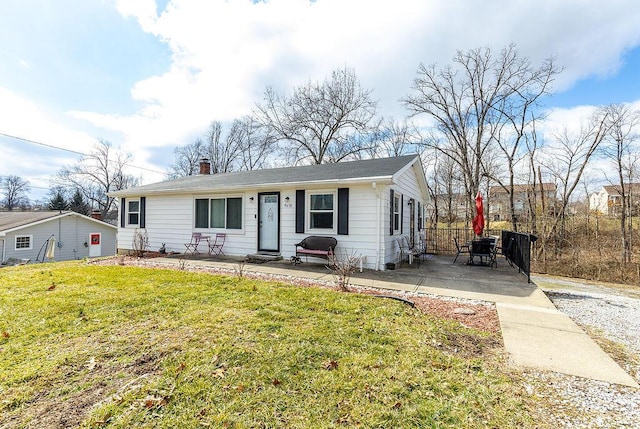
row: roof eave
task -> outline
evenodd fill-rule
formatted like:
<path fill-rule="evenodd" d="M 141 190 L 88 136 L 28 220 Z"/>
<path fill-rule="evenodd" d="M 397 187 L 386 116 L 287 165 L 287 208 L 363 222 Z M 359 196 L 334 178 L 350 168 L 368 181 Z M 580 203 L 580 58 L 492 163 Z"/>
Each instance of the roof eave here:
<path fill-rule="evenodd" d="M 364 184 L 373 182 L 384 183 L 386 182 L 391 183 L 394 178 L 390 174 L 383 176 L 376 176 L 341 179 L 333 179 L 306 181 L 284 182 L 265 183 L 246 185 L 241 185 L 215 186 L 216 193 L 232 191 L 242 191 L 268 189 L 273 189 L 274 187 L 287 188 L 301 187 L 311 185 L 328 186 L 344 184 Z M 145 191 L 140 189 L 124 190 L 107 194 L 112 197 L 126 197 L 156 195 L 170 195 L 182 193 L 193 193 L 210 192 L 214 189 L 210 186 L 200 186 L 188 188 L 177 188 Z"/>

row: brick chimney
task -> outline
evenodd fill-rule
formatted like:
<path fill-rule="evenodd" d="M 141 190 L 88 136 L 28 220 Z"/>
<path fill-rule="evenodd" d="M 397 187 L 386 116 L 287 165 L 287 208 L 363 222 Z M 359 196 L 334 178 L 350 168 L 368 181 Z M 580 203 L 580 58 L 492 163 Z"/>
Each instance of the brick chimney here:
<path fill-rule="evenodd" d="M 208 158 L 202 158 L 199 165 L 200 169 L 200 171 L 199 171 L 201 175 L 210 175 L 211 173 L 211 166 L 210 162 Z"/>
<path fill-rule="evenodd" d="M 91 218 L 98 220 L 102 220 L 102 215 L 100 211 L 101 210 L 97 210 L 93 209 L 90 215 Z"/>

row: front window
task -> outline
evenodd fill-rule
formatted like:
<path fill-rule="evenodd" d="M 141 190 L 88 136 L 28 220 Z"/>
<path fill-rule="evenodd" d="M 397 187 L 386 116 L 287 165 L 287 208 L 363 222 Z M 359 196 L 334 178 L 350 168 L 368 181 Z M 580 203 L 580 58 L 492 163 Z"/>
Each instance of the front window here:
<path fill-rule="evenodd" d="M 139 225 L 140 201 L 138 200 L 129 200 L 127 209 L 128 215 L 128 225 Z"/>
<path fill-rule="evenodd" d="M 334 207 L 335 197 L 335 193 L 311 193 L 309 196 L 309 229 L 318 229 L 333 230 L 335 223 L 335 212 Z"/>
<path fill-rule="evenodd" d="M 242 228 L 242 197 L 226 197 L 228 198 L 196 199 L 195 212 L 195 228 L 230 229 L 238 230 Z"/>
<path fill-rule="evenodd" d="M 400 196 L 396 194 L 394 195 L 393 208 L 394 231 L 399 231 L 400 229 Z"/>
<path fill-rule="evenodd" d="M 15 237 L 15 249 L 18 250 L 31 250 L 32 248 L 32 236 L 30 235 L 20 235 Z"/>

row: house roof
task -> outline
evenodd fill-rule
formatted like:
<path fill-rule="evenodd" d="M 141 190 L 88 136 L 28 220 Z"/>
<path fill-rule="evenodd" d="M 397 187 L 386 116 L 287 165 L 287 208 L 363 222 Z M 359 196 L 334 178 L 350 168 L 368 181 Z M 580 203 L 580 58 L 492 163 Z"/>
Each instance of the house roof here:
<path fill-rule="evenodd" d="M 73 216 L 80 217 L 92 222 L 99 222 L 102 224 L 115 228 L 115 226 L 102 222 L 75 212 L 69 211 L 59 212 L 61 211 L 11 211 L 7 212 L 0 212 L 0 235 L 3 235 L 7 232 L 27 227 L 31 225 L 46 222 L 58 218 L 69 216 Z"/>
<path fill-rule="evenodd" d="M 307 183 L 357 181 L 392 179 L 395 174 L 407 168 L 420 158 L 416 155 L 406 155 L 406 156 L 314 165 L 277 168 L 206 175 L 196 175 L 179 178 L 110 193 L 111 196 L 135 196 L 159 193 L 174 193 L 186 191 L 196 192 L 200 191 L 241 189 L 272 186 L 278 184 L 292 185 Z"/>
<path fill-rule="evenodd" d="M 514 192 L 524 192 L 531 191 L 533 185 L 529 184 L 514 184 L 513 189 Z M 500 186 L 491 186 L 490 189 L 490 193 L 494 195 L 502 193 L 507 193 L 507 190 Z M 542 183 L 542 187 L 544 191 L 556 191 L 556 185 L 553 183 Z M 536 184 L 535 189 L 536 193 L 540 191 L 540 184 Z"/>
<path fill-rule="evenodd" d="M 604 191 L 605 190 L 607 194 L 612 195 L 621 195 L 620 190 L 620 186 L 618 185 L 606 185 L 608 186 L 603 186 Z M 627 183 L 625 188 L 627 192 L 631 192 L 635 194 L 639 193 L 640 191 L 640 183 Z"/>

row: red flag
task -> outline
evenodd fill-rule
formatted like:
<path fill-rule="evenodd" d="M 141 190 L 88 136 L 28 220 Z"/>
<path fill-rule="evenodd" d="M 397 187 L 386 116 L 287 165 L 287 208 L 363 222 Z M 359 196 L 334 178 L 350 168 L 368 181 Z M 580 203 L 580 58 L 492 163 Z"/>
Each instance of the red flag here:
<path fill-rule="evenodd" d="M 476 203 L 476 215 L 473 220 L 473 228 L 476 235 L 479 236 L 482 234 L 484 227 L 483 203 L 483 198 L 479 191 L 478 191 L 477 195 L 475 199 Z"/>

